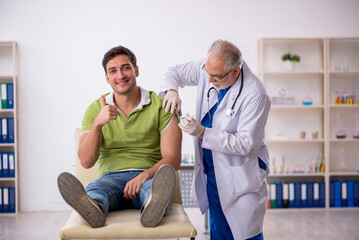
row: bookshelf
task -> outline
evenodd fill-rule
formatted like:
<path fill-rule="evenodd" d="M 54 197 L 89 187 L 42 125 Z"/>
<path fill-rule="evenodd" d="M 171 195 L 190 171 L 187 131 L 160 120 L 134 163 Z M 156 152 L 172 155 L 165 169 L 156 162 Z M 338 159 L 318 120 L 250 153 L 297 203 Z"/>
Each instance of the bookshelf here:
<path fill-rule="evenodd" d="M 335 181 L 359 181 L 359 138 L 353 138 L 354 131 L 359 129 L 359 104 L 355 103 L 351 104 L 337 104 L 336 100 L 342 95 L 349 97 L 359 93 L 359 38 L 261 38 L 259 42 L 259 75 L 266 86 L 269 94 L 272 99 L 272 105 L 266 128 L 266 136 L 270 158 L 270 167 L 272 172 L 268 177 L 268 182 L 325 182 L 325 208 L 331 208 L 331 184 Z M 300 62 L 295 64 L 294 70 L 287 70 L 281 58 L 284 53 L 298 54 L 301 58 Z M 345 133 L 346 138 L 338 138 L 337 133 Z M 281 167 L 283 157 L 285 168 Z M 310 106 L 303 104 L 310 102 Z M 359 103 L 359 97 L 355 98 Z"/>
<path fill-rule="evenodd" d="M 16 42 L 11 41 L 7 42 L 0 42 L 0 84 L 1 106 L 0 110 L 1 126 L 1 142 L 0 140 L 1 170 L 0 185 L 2 201 L 0 216 L 12 215 L 17 214 L 19 210 L 18 203 L 19 196 L 18 193 L 19 186 L 18 182 L 18 172 L 17 121 L 17 46 Z M 11 103 L 11 95 L 13 100 Z M 4 130 L 6 124 L 6 131 Z"/>

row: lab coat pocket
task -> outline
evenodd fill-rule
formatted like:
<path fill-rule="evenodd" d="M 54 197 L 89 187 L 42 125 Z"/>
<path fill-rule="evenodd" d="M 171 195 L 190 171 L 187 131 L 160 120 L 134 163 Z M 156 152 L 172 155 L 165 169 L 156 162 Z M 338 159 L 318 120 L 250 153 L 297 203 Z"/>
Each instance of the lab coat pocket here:
<path fill-rule="evenodd" d="M 233 191 L 235 196 L 240 196 L 247 193 L 254 192 L 258 191 L 262 185 L 264 181 L 267 174 L 264 170 L 259 168 L 258 160 L 253 159 L 248 159 L 245 163 L 239 166 L 231 166 L 231 173 L 234 187 Z"/>

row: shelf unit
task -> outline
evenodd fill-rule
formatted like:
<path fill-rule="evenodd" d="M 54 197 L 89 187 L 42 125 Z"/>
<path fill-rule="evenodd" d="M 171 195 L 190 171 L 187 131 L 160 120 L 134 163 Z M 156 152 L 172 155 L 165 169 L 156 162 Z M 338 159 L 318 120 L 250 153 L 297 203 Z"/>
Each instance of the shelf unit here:
<path fill-rule="evenodd" d="M 269 182 L 274 181 L 317 181 L 325 182 L 325 207 L 330 208 L 330 181 L 336 181 L 359 180 L 359 150 L 359 139 L 352 139 L 352 133 L 356 127 L 355 114 L 359 115 L 359 104 L 334 104 L 339 91 L 354 92 L 359 95 L 359 38 L 261 38 L 259 42 L 259 75 L 266 86 L 270 97 L 291 98 L 291 105 L 274 105 L 273 101 L 266 128 L 266 135 L 272 170 L 274 165 L 278 169 L 284 155 L 286 165 L 291 167 L 289 172 L 302 163 L 306 173 L 299 174 L 271 173 L 268 177 Z M 281 58 L 284 53 L 298 54 L 302 60 L 295 65 L 295 69 L 291 71 L 286 70 Z M 321 173 L 307 173 L 310 165 L 314 164 L 320 158 L 325 164 L 325 171 Z M 339 165 L 341 157 L 340 152 L 345 154 L 346 171 L 341 171 Z M 336 139 L 336 133 L 339 129 L 348 133 L 345 139 Z M 302 105 L 306 95 L 312 99 L 312 105 L 308 106 Z M 306 138 L 300 139 L 300 131 L 306 131 Z M 319 133 L 317 139 L 311 139 L 314 131 Z"/>
<path fill-rule="evenodd" d="M 18 202 L 19 196 L 18 192 L 19 187 L 18 160 L 18 154 L 17 121 L 17 75 L 18 77 L 17 68 L 17 46 L 16 42 L 10 41 L 6 42 L 0 42 L 0 83 L 13 83 L 13 108 L 4 109 L 0 109 L 0 118 L 14 118 L 14 143 L 0 143 L 0 152 L 14 152 L 14 177 L 0 177 L 0 187 L 15 187 L 15 212 L 4 213 L 0 213 L 0 216 L 13 215 L 19 212 L 19 206 Z"/>
<path fill-rule="evenodd" d="M 335 104 L 335 99 L 346 91 L 349 94 L 359 94 L 359 38 L 328 38 L 327 42 L 328 62 L 327 60 L 328 102 L 328 120 L 327 129 L 329 137 L 327 150 L 329 166 L 329 182 L 339 180 L 337 181 L 359 180 L 359 139 L 353 137 L 353 132 L 359 128 L 359 104 Z M 340 131 L 346 133 L 346 138 L 342 139 L 336 138 Z M 359 97 L 355 100 L 359 102 Z"/>

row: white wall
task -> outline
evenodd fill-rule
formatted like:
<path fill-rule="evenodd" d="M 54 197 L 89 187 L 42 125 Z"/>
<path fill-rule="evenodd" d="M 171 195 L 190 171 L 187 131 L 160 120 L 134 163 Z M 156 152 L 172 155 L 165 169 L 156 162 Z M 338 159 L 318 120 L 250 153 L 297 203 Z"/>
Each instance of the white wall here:
<path fill-rule="evenodd" d="M 258 39 L 262 37 L 359 37 L 359 0 L 303 0 L 299 1 L 277 0 L 266 1 L 254 0 L 250 1 L 226 0 L 179 0 L 175 1 L 155 0 L 136 0 L 132 1 L 110 0 L 97 1 L 81 0 L 31 0 L 0 0 L 0 41 L 15 40 L 19 45 L 19 84 L 18 88 L 19 130 L 20 207 L 22 211 L 68 209 L 58 193 L 56 182 L 57 175 L 63 171 L 74 171 L 72 165 L 75 157 L 74 140 L 74 128 L 80 127 L 83 114 L 89 103 L 110 89 L 105 80 L 101 62 L 104 53 L 112 47 L 121 44 L 133 50 L 137 57 L 140 70 L 139 85 L 157 92 L 163 74 L 170 65 L 204 57 L 208 48 L 213 41 L 219 38 L 233 41 L 242 51 L 245 59 L 256 73 L 258 68 Z M 195 88 L 183 90 L 183 112 L 195 113 L 193 103 Z M 191 137 L 185 136 L 184 151 L 190 151 L 192 147 Z"/>

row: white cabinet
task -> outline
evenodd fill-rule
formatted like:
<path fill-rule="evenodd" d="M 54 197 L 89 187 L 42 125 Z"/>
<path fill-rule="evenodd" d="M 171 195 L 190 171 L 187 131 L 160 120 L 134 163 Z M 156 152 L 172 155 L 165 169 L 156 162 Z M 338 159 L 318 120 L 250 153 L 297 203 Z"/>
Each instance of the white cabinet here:
<path fill-rule="evenodd" d="M 328 209 L 330 205 L 330 182 L 335 181 L 359 180 L 359 140 L 352 137 L 353 133 L 359 126 L 359 104 L 334 104 L 342 94 L 345 99 L 358 94 L 356 101 L 359 100 L 359 39 L 336 39 L 332 38 L 292 39 L 262 38 L 259 42 L 259 76 L 263 81 L 272 100 L 272 104 L 266 128 L 266 136 L 271 164 L 271 172 L 268 178 L 268 182 L 325 182 L 325 205 Z M 286 70 L 282 57 L 286 52 L 300 56 L 300 62 L 295 64 L 294 70 Z M 337 138 L 337 133 L 346 133 L 346 138 Z M 353 103 L 350 99 L 344 102 Z M 283 169 L 282 162 L 283 158 L 285 163 Z"/>
<path fill-rule="evenodd" d="M 16 94 L 17 90 L 17 46 L 15 42 L 0 42 L 0 94 L 1 98 L 0 105 L 0 117 L 1 129 L 0 134 L 1 138 L 0 143 L 0 161 L 1 165 L 0 172 L 0 194 L 2 198 L 1 200 L 2 205 L 0 209 L 0 216 L 11 214 L 16 214 L 18 211 L 18 168 L 17 131 L 17 98 Z"/>

